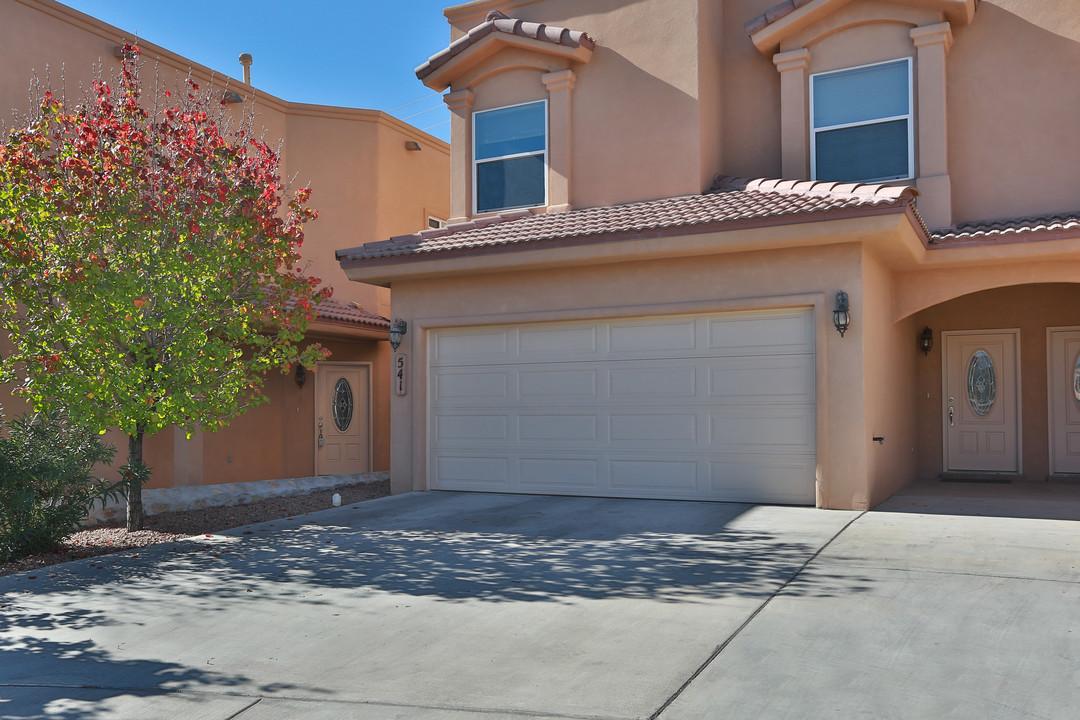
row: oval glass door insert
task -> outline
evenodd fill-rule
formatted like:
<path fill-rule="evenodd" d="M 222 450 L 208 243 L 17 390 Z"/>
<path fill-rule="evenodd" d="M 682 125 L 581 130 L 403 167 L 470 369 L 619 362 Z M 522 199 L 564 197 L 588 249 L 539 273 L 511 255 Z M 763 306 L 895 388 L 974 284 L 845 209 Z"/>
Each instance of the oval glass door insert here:
<path fill-rule="evenodd" d="M 985 416 L 991 411 L 995 400 L 996 392 L 996 381 L 994 365 L 988 353 L 983 350 L 977 350 L 973 355 L 970 361 L 967 376 L 967 390 L 969 403 L 975 413 L 980 417 Z"/>
<path fill-rule="evenodd" d="M 1080 357 L 1079 355 L 1074 366 L 1073 377 L 1073 383 L 1074 397 L 1080 406 Z"/>
<path fill-rule="evenodd" d="M 343 432 L 347 430 L 351 423 L 354 406 L 353 394 L 349 382 L 344 378 L 340 378 L 335 385 L 332 403 L 332 414 L 335 424 L 339 431 Z"/>

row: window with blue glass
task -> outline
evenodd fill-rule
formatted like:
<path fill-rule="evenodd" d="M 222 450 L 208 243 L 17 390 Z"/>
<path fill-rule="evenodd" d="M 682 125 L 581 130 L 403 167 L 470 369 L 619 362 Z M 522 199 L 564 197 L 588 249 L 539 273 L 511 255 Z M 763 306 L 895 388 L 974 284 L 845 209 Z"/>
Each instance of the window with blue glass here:
<path fill-rule="evenodd" d="M 474 112 L 474 179 L 475 213 L 484 213 L 516 208 L 539 206 L 546 204 L 547 133 L 546 100 L 525 104 Z"/>
<path fill-rule="evenodd" d="M 811 75 L 811 167 L 813 180 L 877 183 L 914 177 L 913 128 L 910 58 L 819 74 Z"/>

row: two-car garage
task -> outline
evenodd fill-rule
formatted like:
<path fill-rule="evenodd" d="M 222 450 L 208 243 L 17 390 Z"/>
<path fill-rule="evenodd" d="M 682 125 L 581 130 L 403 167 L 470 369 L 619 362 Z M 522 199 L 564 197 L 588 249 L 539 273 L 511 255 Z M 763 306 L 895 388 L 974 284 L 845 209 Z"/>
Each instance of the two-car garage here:
<path fill-rule="evenodd" d="M 813 504 L 815 499 L 815 367 L 813 320 L 811 307 L 702 315 L 676 315 L 434 329 L 428 335 L 427 472 L 431 489 L 650 498 Z"/>

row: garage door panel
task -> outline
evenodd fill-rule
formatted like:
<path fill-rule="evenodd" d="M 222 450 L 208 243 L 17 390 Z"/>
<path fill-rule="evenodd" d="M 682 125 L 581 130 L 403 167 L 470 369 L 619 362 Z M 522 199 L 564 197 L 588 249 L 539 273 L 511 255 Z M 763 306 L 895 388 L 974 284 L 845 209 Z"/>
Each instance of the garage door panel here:
<path fill-rule="evenodd" d="M 813 408 L 742 408 L 710 414 L 710 443 L 714 446 L 736 451 L 813 454 L 815 439 L 815 414 Z"/>
<path fill-rule="evenodd" d="M 505 399 L 509 397 L 509 373 L 504 371 L 462 373 L 444 372 L 434 375 L 433 400 L 437 402 L 457 398 L 465 398 L 471 405 L 478 399 Z"/>
<path fill-rule="evenodd" d="M 436 431 L 435 442 L 460 440 L 471 441 L 506 441 L 510 439 L 508 434 L 509 418 L 505 415 L 468 415 L 439 415 L 435 424 Z"/>
<path fill-rule="evenodd" d="M 509 491 L 510 473 L 509 475 L 510 463 L 509 458 L 484 456 L 458 456 L 443 454 L 435 458 L 433 470 L 442 481 L 448 483 L 458 483 L 464 485 L 480 485 L 489 490 L 498 485 Z"/>
<path fill-rule="evenodd" d="M 780 357 L 725 358 L 709 363 L 709 397 L 755 402 L 786 403 L 801 403 L 812 402 L 813 396 L 814 365 L 813 356 L 796 355 Z"/>
<path fill-rule="evenodd" d="M 814 363 L 812 317 L 809 309 L 690 316 L 539 324 L 494 328 L 435 331 L 429 345 L 445 349 L 429 368 L 429 481 L 434 489 L 483 490 L 633 497 L 812 503 L 814 499 L 815 447 Z M 483 356 L 442 340 L 442 335 L 480 339 L 494 352 Z"/>
<path fill-rule="evenodd" d="M 663 492 L 673 489 L 693 490 L 697 488 L 698 480 L 698 463 L 691 461 L 611 460 L 609 464 L 610 476 L 610 487 L 614 489 L 645 489 Z"/>
<path fill-rule="evenodd" d="M 614 446 L 620 443 L 665 443 L 678 442 L 694 444 L 697 440 L 698 415 L 694 414 L 651 414 L 612 414 L 608 416 L 610 440 Z"/>
<path fill-rule="evenodd" d="M 721 461 L 712 461 L 709 466 L 711 489 L 715 492 L 722 492 L 732 500 L 804 504 L 814 503 L 814 487 L 804 482 L 807 476 L 812 477 L 815 469 L 814 458 L 766 459 L 759 457 L 733 455 Z"/>
<path fill-rule="evenodd" d="M 556 329 L 520 329 L 516 332 L 518 352 L 518 360 L 524 362 L 534 362 L 548 359 L 552 356 L 596 356 L 599 348 L 598 330 L 594 325 Z"/>
<path fill-rule="evenodd" d="M 566 370 L 538 369 L 520 370 L 517 375 L 517 383 L 519 398 L 549 398 L 553 397 L 594 398 L 598 396 L 598 371 L 594 369 Z"/>
<path fill-rule="evenodd" d="M 652 352 L 658 352 L 666 356 L 676 351 L 695 350 L 698 346 L 698 324 L 696 320 L 681 320 L 659 319 L 652 322 L 630 322 L 610 325 L 609 336 L 609 348 L 612 355 L 627 354 L 638 356 Z"/>
<path fill-rule="evenodd" d="M 589 488 L 596 489 L 600 487 L 600 462 L 595 459 L 574 459 L 562 458 L 524 457 L 519 460 L 519 479 L 522 486 L 528 488 L 557 487 L 565 489 L 578 489 Z"/>
<path fill-rule="evenodd" d="M 599 439 L 597 434 L 598 422 L 596 415 L 567 415 L 523 415 L 518 417 L 518 435 L 521 443 L 559 441 L 563 442 L 595 444 Z"/>
<path fill-rule="evenodd" d="M 665 362 L 654 367 L 626 368 L 614 368 L 609 371 L 609 393 L 611 397 L 662 396 L 666 398 L 679 397 L 677 398 L 692 397 L 697 394 L 697 384 L 698 368 L 669 364 Z"/>
<path fill-rule="evenodd" d="M 813 352 L 812 324 L 807 323 L 806 313 L 801 311 L 764 313 L 733 313 L 709 319 L 709 349 L 725 355 L 768 355 Z"/>
<path fill-rule="evenodd" d="M 439 334 L 432 346 L 433 360 L 440 363 L 451 363 L 465 361 L 490 361 L 494 359 L 505 361 L 509 359 L 509 337 L 506 332 L 484 330 L 486 331 L 469 332 L 459 331 L 452 333 Z"/>

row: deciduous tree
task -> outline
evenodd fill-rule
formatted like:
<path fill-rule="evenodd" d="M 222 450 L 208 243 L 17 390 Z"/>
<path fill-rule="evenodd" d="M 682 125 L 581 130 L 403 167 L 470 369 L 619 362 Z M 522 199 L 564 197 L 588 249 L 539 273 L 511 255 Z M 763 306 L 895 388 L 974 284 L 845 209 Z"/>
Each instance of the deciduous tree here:
<path fill-rule="evenodd" d="M 36 408 L 62 407 L 75 421 L 101 431 L 113 426 L 127 434 L 128 530 L 142 527 L 141 487 L 150 473 L 143 463 L 143 437 L 173 426 L 214 430 L 251 405 L 265 401 L 261 388 L 267 372 L 299 361 L 310 366 L 324 355 L 320 347 L 300 343 L 321 299 L 331 292 L 305 273 L 300 253 L 304 224 L 317 216 L 308 205 L 309 187 L 288 196 L 280 176 L 280 153 L 252 135 L 250 120 L 229 131 L 227 110 L 189 79 L 177 95 L 158 89 L 144 102 L 137 47 L 126 46 L 121 72 L 111 83 L 100 79 L 82 102 L 71 106 L 52 92 L 44 92 L 28 123 L 9 132 L 0 147 L 0 321 L 15 348 L 2 362 L 7 376 Z"/>

